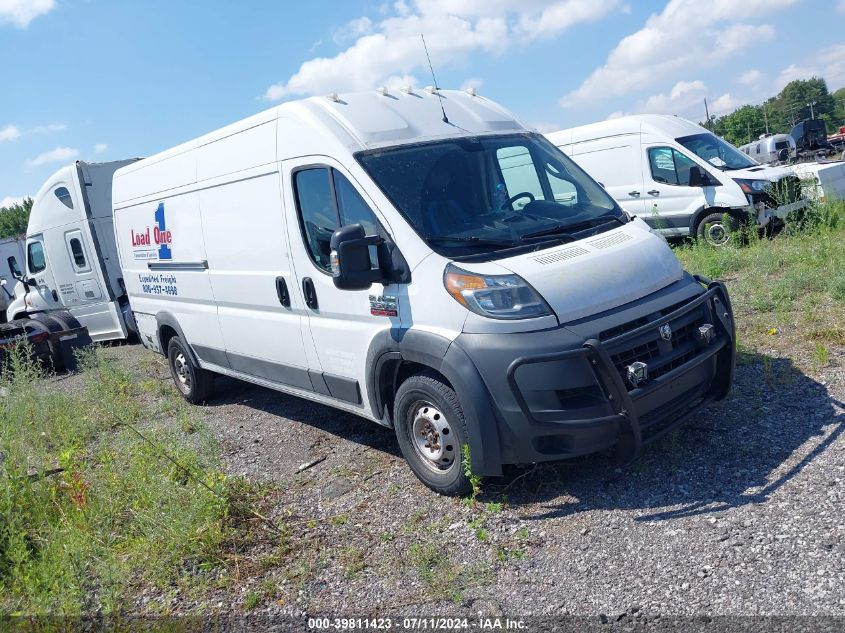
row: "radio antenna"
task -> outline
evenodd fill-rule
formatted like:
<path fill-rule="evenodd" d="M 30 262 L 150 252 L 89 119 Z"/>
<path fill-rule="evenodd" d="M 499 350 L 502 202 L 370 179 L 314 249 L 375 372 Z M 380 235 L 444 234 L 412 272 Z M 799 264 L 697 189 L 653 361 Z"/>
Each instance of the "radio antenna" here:
<path fill-rule="evenodd" d="M 449 124 L 450 122 L 445 112 L 445 109 L 443 105 L 442 95 L 440 93 L 427 46 L 423 34 L 421 34 L 421 37 L 430 70 L 434 84 L 434 90 L 438 97 L 441 108 L 443 122 Z"/>

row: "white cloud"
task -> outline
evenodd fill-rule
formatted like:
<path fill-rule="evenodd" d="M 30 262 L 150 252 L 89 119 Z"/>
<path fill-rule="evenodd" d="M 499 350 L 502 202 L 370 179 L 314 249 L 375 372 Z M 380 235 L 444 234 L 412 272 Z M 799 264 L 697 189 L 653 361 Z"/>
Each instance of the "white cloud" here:
<path fill-rule="evenodd" d="M 793 63 L 782 71 L 775 80 L 775 87 L 779 92 L 790 82 L 797 79 L 808 79 L 814 77 L 821 77 L 827 81 L 829 89 L 834 90 L 840 86 L 845 78 L 845 44 L 838 44 L 821 49 L 810 55 L 800 64 Z"/>
<path fill-rule="evenodd" d="M 837 11 L 840 13 L 845 13 L 845 0 L 839 0 L 837 7 Z"/>
<path fill-rule="evenodd" d="M 35 158 L 27 161 L 28 166 L 33 167 L 55 162 L 64 162 L 69 161 L 75 158 L 79 155 L 79 150 L 67 147 L 60 146 L 49 151 L 42 153 Z"/>
<path fill-rule="evenodd" d="M 774 28 L 767 24 L 747 24 L 738 21 L 745 19 L 766 17 L 777 10 L 793 4 L 798 0 L 746 0 L 741 3 L 730 0 L 670 0 L 661 13 L 651 15 L 642 29 L 622 39 L 609 54 L 604 65 L 594 70 L 580 86 L 563 97 L 560 104 L 566 107 L 594 104 L 610 96 L 623 95 L 664 80 L 682 71 L 716 64 L 735 57 L 738 52 L 772 39 L 775 34 Z"/>
<path fill-rule="evenodd" d="M 703 107 L 703 100 L 707 94 L 707 88 L 701 80 L 692 81 L 678 81 L 668 94 L 662 93 L 651 96 L 637 104 L 636 110 L 640 113 L 665 114 L 676 114 L 687 109 L 694 104 L 699 104 Z"/>
<path fill-rule="evenodd" d="M 51 123 L 49 124 L 36 126 L 29 131 L 39 134 L 44 134 L 56 132 L 66 130 L 68 126 L 64 123 L 55 122 L 57 123 Z"/>
<path fill-rule="evenodd" d="M 759 83 L 762 78 L 762 73 L 756 69 L 752 69 L 747 71 L 741 75 L 736 80 L 737 83 L 748 86 L 753 86 Z"/>
<path fill-rule="evenodd" d="M 363 16 L 352 20 L 336 31 L 333 35 L 333 39 L 336 44 L 344 44 L 351 40 L 355 39 L 371 32 L 373 28 L 373 23 L 370 18 Z"/>
<path fill-rule="evenodd" d="M 19 197 L 12 196 L 7 196 L 0 199 L 0 207 L 4 208 L 13 206 L 13 205 L 22 203 L 24 199 L 31 196 L 17 196 Z"/>
<path fill-rule="evenodd" d="M 0 129 L 0 142 L 7 141 L 11 141 L 15 140 L 21 136 L 20 130 L 17 126 L 13 125 L 8 125 L 5 127 Z"/>
<path fill-rule="evenodd" d="M 738 104 L 737 100 L 729 93 L 725 93 L 713 99 L 708 98 L 708 89 L 700 79 L 691 81 L 678 81 L 668 93 L 661 93 L 653 95 L 642 101 L 638 102 L 635 108 L 635 113 L 666 114 L 673 114 L 695 119 L 704 119 L 704 98 L 708 99 L 708 106 L 711 114 L 724 114 L 736 108 Z M 608 117 L 608 119 L 622 116 L 622 112 L 615 112 Z"/>
<path fill-rule="evenodd" d="M 500 55 L 509 45 L 560 34 L 577 23 L 601 18 L 620 6 L 620 0 L 594 0 L 588 3 L 577 0 L 416 0 L 412 3 L 401 0 L 383 8 L 386 17 L 376 23 L 364 18 L 353 20 L 339 32 L 359 34 L 354 43 L 333 57 L 319 57 L 304 62 L 296 73 L 283 82 L 270 86 L 263 97 L 276 101 L 294 96 L 366 89 L 388 84 L 391 77 L 409 78 L 418 70 L 428 75 L 427 62 L 419 34 L 424 33 L 435 69 L 460 62 L 476 50 Z"/>
<path fill-rule="evenodd" d="M 105 153 L 108 149 L 108 144 L 104 143 L 98 143 L 94 145 L 94 152 L 98 154 Z"/>
<path fill-rule="evenodd" d="M 0 0 L 0 24 L 9 23 L 20 29 L 25 29 L 36 18 L 49 12 L 55 8 L 56 4 L 55 0 Z"/>

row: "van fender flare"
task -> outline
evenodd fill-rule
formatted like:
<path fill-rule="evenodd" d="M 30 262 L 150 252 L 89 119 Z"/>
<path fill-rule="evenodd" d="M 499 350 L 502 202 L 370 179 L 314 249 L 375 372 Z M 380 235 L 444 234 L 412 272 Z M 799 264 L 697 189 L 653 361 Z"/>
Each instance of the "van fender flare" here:
<path fill-rule="evenodd" d="M 394 389 L 398 369 L 403 361 L 416 363 L 438 371 L 448 380 L 457 395 L 465 416 L 473 473 L 480 476 L 497 476 L 502 474 L 497 418 L 490 404 L 490 395 L 474 363 L 460 347 L 447 338 L 426 331 L 393 329 L 381 332 L 372 340 L 367 356 L 367 390 L 371 408 L 375 416 L 385 426 L 392 427 L 393 423 L 382 394 L 385 389 Z"/>
<path fill-rule="evenodd" d="M 186 350 L 190 357 L 191 362 L 197 367 L 200 366 L 197 358 L 193 350 L 176 318 L 170 312 L 161 311 L 156 314 L 156 333 L 159 343 L 162 355 L 167 356 L 167 350 L 161 339 L 161 329 L 166 326 L 171 327 L 185 344 Z"/>

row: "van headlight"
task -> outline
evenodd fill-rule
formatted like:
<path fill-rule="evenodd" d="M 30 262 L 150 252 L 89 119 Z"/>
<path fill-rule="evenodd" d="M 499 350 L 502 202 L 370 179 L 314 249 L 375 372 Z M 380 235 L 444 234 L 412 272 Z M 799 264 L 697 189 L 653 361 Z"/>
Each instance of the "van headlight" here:
<path fill-rule="evenodd" d="M 736 183 L 740 186 L 744 193 L 749 194 L 762 192 L 771 184 L 770 181 L 764 180 L 738 179 L 734 179 Z"/>
<path fill-rule="evenodd" d="M 451 296 L 462 305 L 475 313 L 486 317 L 498 319 L 525 319 L 551 315 L 552 311 L 540 295 L 524 280 L 516 274 L 500 275 L 481 275 L 469 272 L 450 264 L 444 274 L 444 286 Z"/>

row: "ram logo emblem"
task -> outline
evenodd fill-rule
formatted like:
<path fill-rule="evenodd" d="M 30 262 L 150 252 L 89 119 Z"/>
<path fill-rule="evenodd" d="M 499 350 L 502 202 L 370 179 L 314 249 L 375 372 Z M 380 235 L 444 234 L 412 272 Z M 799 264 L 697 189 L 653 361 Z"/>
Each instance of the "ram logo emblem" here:
<path fill-rule="evenodd" d="M 662 325 L 658 327 L 660 336 L 664 341 L 671 341 L 673 333 L 670 325 L 667 323 Z"/>

